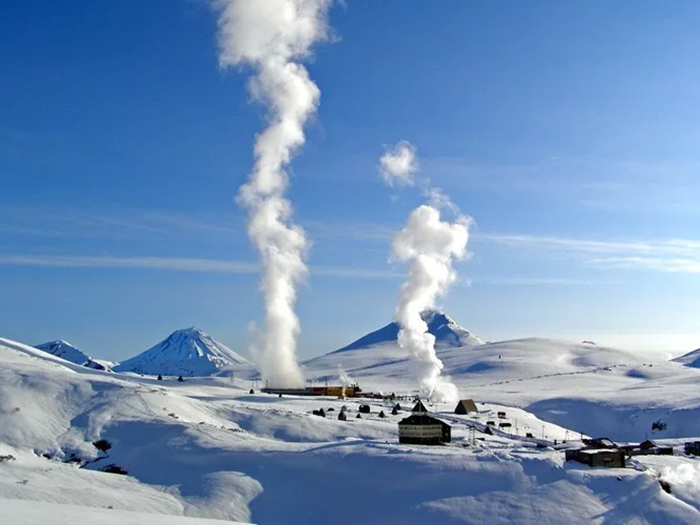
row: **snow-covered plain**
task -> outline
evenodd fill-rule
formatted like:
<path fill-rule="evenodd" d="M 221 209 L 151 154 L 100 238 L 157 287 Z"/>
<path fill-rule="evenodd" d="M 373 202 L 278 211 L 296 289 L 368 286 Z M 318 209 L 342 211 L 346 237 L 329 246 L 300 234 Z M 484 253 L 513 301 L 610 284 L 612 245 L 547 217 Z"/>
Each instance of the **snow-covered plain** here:
<path fill-rule="evenodd" d="M 122 512 L 145 513 L 133 522 L 157 524 L 159 515 L 266 523 L 633 523 L 700 523 L 699 460 L 678 456 L 636 458 L 627 469 L 595 469 L 563 461 L 563 451 L 555 449 L 553 440 L 577 440 L 582 434 L 634 441 L 662 437 L 681 450 L 683 437 L 700 436 L 698 379 L 700 371 L 677 363 L 647 362 L 625 352 L 591 345 L 536 339 L 463 346 L 444 345 L 438 352 L 465 397 L 475 398 L 480 414 L 458 417 L 447 404 L 428 407 L 453 425 L 453 444 L 443 447 L 399 446 L 397 424 L 413 403 L 399 400 L 404 411 L 392 417 L 390 403 L 372 399 L 372 414 L 355 419 L 361 401 L 249 394 L 250 382 L 242 376 L 189 378 L 184 382 L 88 369 L 16 342 L 0 339 L 0 456 L 13 456 L 0 462 L 0 501 L 0 522 L 10 515 L 12 524 L 52 523 L 40 517 L 81 514 L 87 523 L 128 523 Z M 410 365 L 395 343 L 387 341 L 322 357 L 305 363 L 307 377 L 336 379 L 339 365 L 366 390 L 380 389 L 410 395 L 414 389 Z M 480 432 L 497 411 L 505 411 L 513 428 L 490 436 Z M 662 417 L 667 424 L 665 431 L 651 433 L 650 424 Z M 109 464 L 123 468 L 129 475 L 100 472 Z M 104 453 L 91 444 L 101 438 L 113 445 Z M 662 491 L 658 477 L 671 483 L 673 495 Z M 349 421 L 336 420 L 342 405 L 347 406 Z M 317 408 L 326 409 L 326 419 L 310 414 Z M 16 500 L 45 502 L 30 507 Z M 469 427 L 474 426 L 476 442 L 472 445 Z"/>

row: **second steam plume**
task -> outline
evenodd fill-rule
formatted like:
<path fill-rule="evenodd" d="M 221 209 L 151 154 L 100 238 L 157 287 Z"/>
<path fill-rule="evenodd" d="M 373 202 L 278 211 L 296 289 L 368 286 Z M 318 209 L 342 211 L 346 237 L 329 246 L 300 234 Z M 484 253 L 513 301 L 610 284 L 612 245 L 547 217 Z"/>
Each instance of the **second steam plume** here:
<path fill-rule="evenodd" d="M 456 401 L 459 397 L 458 389 L 450 379 L 442 374 L 443 364 L 435 352 L 435 337 L 430 333 L 422 314 L 435 306 L 437 299 L 445 294 L 456 278 L 453 262 L 464 257 L 469 237 L 469 218 L 458 214 L 453 223 L 441 219 L 441 208 L 456 209 L 439 190 L 429 189 L 430 204 L 422 204 L 411 212 L 404 228 L 394 236 L 392 244 L 393 257 L 406 263 L 408 267 L 408 276 L 401 288 L 395 318 L 400 327 L 398 338 L 399 345 L 408 351 L 414 362 L 422 394 L 437 401 Z M 380 173 L 389 185 L 411 185 L 418 166 L 416 150 L 410 143 L 403 141 L 393 148 L 387 150 L 380 160 Z"/>
<path fill-rule="evenodd" d="M 261 285 L 265 304 L 265 325 L 253 353 L 260 367 L 263 378 L 275 387 L 296 387 L 304 385 L 304 378 L 296 358 L 296 339 L 300 330 L 299 321 L 295 313 L 296 287 L 308 271 L 304 260 L 308 246 L 308 241 L 302 228 L 293 222 L 291 202 L 284 197 L 289 182 L 286 169 L 294 154 L 305 142 L 304 126 L 317 109 L 320 93 L 302 63 L 310 54 L 312 45 L 328 38 L 328 12 L 331 0 L 214 0 L 219 12 L 218 24 L 219 60 L 221 67 L 249 66 L 253 72 L 248 85 L 252 97 L 267 107 L 269 126 L 257 136 L 254 149 L 255 165 L 246 184 L 241 187 L 238 196 L 239 201 L 249 212 L 248 235 L 260 253 L 263 268 Z"/>

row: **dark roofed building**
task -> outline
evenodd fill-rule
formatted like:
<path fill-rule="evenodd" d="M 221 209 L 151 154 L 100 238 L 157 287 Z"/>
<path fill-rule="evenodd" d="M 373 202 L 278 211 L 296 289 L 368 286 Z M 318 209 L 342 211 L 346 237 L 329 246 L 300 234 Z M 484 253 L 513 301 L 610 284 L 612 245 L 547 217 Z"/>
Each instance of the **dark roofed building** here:
<path fill-rule="evenodd" d="M 412 409 L 412 413 L 428 413 L 427 409 L 424 405 L 421 400 L 418 400 L 416 404 Z"/>
<path fill-rule="evenodd" d="M 436 445 L 451 442 L 451 426 L 440 420 L 430 416 L 425 413 L 415 413 L 399 422 L 399 442 L 406 444 L 417 444 Z"/>
<path fill-rule="evenodd" d="M 565 459 L 568 461 L 574 461 L 594 467 L 625 468 L 625 455 L 624 451 L 614 448 L 583 448 L 585 449 L 565 450 Z"/>
<path fill-rule="evenodd" d="M 454 411 L 455 414 L 460 414 L 465 415 L 469 413 L 478 413 L 478 409 L 475 403 L 472 399 L 464 399 L 460 400 Z"/>

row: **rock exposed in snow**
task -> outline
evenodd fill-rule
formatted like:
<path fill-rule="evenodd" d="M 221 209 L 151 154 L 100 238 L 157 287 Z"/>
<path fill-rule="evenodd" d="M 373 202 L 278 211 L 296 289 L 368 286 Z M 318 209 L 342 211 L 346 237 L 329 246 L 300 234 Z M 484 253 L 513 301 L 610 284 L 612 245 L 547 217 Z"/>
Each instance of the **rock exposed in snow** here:
<path fill-rule="evenodd" d="M 73 363 L 77 364 L 98 370 L 106 370 L 105 366 L 90 357 L 82 351 L 64 340 L 58 340 L 36 345 L 35 348 L 51 354 Z"/>
<path fill-rule="evenodd" d="M 428 326 L 428 330 L 436 339 L 436 348 L 452 347 L 476 346 L 483 344 L 481 340 L 462 327 L 446 314 L 438 311 L 427 311 L 422 316 Z M 382 328 L 364 336 L 350 344 L 334 352 L 337 353 L 366 348 L 384 343 L 397 341 L 398 333 L 400 328 L 397 322 L 392 322 Z"/>
<path fill-rule="evenodd" d="M 248 365 L 248 361 L 223 344 L 218 342 L 199 329 L 193 327 L 175 331 L 163 341 L 140 354 L 122 362 L 113 369 L 117 372 L 132 372 L 149 375 L 196 376 L 205 376 L 212 375 L 232 365 Z"/>

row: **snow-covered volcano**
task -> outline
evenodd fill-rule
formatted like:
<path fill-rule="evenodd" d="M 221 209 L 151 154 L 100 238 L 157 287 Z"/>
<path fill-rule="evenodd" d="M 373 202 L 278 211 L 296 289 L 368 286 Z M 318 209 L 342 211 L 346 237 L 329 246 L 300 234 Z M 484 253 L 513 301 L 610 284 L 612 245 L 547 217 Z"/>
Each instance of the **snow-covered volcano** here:
<path fill-rule="evenodd" d="M 436 339 L 437 348 L 472 346 L 483 344 L 481 340 L 462 327 L 446 314 L 439 311 L 431 310 L 422 314 L 423 319 L 428 325 L 428 330 Z M 396 342 L 400 328 L 397 322 L 393 322 L 380 329 L 366 335 L 333 353 L 338 353 L 366 348 L 384 343 Z"/>
<path fill-rule="evenodd" d="M 57 340 L 35 345 L 35 348 L 51 354 L 73 363 L 77 364 L 98 370 L 105 370 L 106 366 L 96 361 L 79 349 L 64 340 Z"/>
<path fill-rule="evenodd" d="M 175 331 L 164 340 L 142 353 L 119 364 L 113 369 L 118 372 L 132 372 L 150 375 L 159 375 L 208 376 L 232 365 L 248 365 L 248 361 L 223 344 L 215 340 L 207 334 L 195 327 Z"/>
<path fill-rule="evenodd" d="M 690 367 L 696 368 L 700 368 L 700 349 L 697 349 L 672 360 L 674 362 L 680 363 Z"/>

